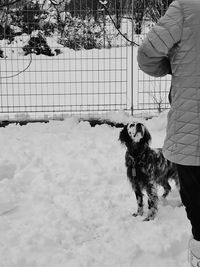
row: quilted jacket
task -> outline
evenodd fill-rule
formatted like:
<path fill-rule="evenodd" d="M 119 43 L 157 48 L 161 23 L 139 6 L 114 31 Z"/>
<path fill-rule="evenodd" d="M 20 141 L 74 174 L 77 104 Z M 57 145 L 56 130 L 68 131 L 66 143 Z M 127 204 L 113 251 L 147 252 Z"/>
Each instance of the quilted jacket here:
<path fill-rule="evenodd" d="M 169 73 L 172 75 L 170 95 L 171 103 L 171 108 L 168 114 L 168 119 L 167 132 L 163 148 L 164 156 L 171 161 L 183 165 L 187 165 L 200 166 L 200 0 L 175 0 L 169 7 L 165 14 L 154 27 L 150 30 L 142 44 L 138 50 L 138 63 L 140 67 L 145 73 L 157 77 L 163 76 Z"/>

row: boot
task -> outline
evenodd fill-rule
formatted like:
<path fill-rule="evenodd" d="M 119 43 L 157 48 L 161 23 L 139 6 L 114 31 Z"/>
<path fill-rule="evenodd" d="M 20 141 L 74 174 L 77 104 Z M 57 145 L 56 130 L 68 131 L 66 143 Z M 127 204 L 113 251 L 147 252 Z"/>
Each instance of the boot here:
<path fill-rule="evenodd" d="M 189 242 L 188 251 L 188 260 L 191 267 L 200 267 L 200 241 L 198 241 L 193 238 L 191 238 Z"/>

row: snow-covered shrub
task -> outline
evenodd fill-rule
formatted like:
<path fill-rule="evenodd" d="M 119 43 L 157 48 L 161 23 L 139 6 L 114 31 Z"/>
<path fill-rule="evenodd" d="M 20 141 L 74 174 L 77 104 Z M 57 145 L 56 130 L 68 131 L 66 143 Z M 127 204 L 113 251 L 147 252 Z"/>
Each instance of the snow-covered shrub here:
<path fill-rule="evenodd" d="M 38 2 L 35 3 L 31 2 L 25 2 L 25 3 L 22 10 L 22 24 L 23 32 L 29 34 L 36 30 L 39 30 L 40 28 L 39 22 L 40 20 L 40 16 L 42 11 L 41 10 Z"/>
<path fill-rule="evenodd" d="M 0 25 L 0 40 L 6 39 L 10 41 L 11 43 L 14 39 L 15 34 L 14 32 L 10 26 L 11 25 L 3 25 L 5 26 Z"/>
<path fill-rule="evenodd" d="M 66 47 L 68 47 L 75 50 L 86 49 L 100 48 L 101 44 L 101 41 L 102 31 L 95 21 L 91 19 L 90 20 L 88 19 L 84 20 L 79 18 L 69 16 L 68 20 L 66 21 L 66 25 L 63 33 L 59 40 L 59 43 Z"/>
<path fill-rule="evenodd" d="M 62 54 L 62 53 L 61 49 L 54 49 L 55 54 L 57 55 Z"/>
<path fill-rule="evenodd" d="M 0 47 L 0 58 L 4 58 L 4 53 L 2 49 Z"/>
<path fill-rule="evenodd" d="M 57 27 L 58 26 L 54 23 L 48 22 L 49 21 L 45 22 L 44 22 L 42 26 L 42 30 L 43 30 L 45 36 L 49 36 L 53 35 L 54 32 Z"/>
<path fill-rule="evenodd" d="M 46 39 L 41 32 L 39 32 L 34 36 L 32 36 L 28 42 L 28 44 L 23 47 L 23 49 L 25 53 L 25 55 L 32 54 L 30 53 L 35 53 L 37 55 L 43 54 L 49 56 L 54 56 L 54 54 L 51 49 L 47 43 Z"/>

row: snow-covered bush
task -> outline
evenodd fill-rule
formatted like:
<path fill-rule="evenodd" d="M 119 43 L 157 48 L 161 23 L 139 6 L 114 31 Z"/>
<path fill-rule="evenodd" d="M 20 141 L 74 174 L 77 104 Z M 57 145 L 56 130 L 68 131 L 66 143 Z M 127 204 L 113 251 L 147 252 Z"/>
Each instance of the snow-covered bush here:
<path fill-rule="evenodd" d="M 73 17 L 69 16 L 67 22 L 66 20 L 66 25 L 64 31 L 62 35 L 59 39 L 59 43 L 66 47 L 68 47 L 75 50 L 86 49 L 100 48 L 101 44 L 102 31 L 100 27 L 98 26 L 94 20 L 90 19 L 83 20 L 83 19 Z"/>
<path fill-rule="evenodd" d="M 35 36 L 32 36 L 28 42 L 28 44 L 23 47 L 23 49 L 25 53 L 25 55 L 32 54 L 30 53 L 35 53 L 37 55 L 43 54 L 49 56 L 54 56 L 54 54 L 51 49 L 47 43 L 45 36 L 39 31 Z"/>
<path fill-rule="evenodd" d="M 45 36 L 49 36 L 53 35 L 54 32 L 57 26 L 55 23 L 52 23 L 48 21 L 46 23 L 45 20 L 42 26 L 42 29 L 44 33 Z"/>
<path fill-rule="evenodd" d="M 35 3 L 31 2 L 27 2 L 29 3 L 25 3 L 22 10 L 22 22 L 23 32 L 29 34 L 36 30 L 39 30 L 40 26 L 39 25 L 41 10 L 38 2 Z"/>
<path fill-rule="evenodd" d="M 2 51 L 0 47 L 0 58 L 4 58 L 4 54 L 3 49 Z"/>
<path fill-rule="evenodd" d="M 5 26 L 0 25 L 0 40 L 6 39 L 10 41 L 11 43 L 14 39 L 15 34 L 14 32 L 10 26 L 9 25 L 5 25 Z"/>

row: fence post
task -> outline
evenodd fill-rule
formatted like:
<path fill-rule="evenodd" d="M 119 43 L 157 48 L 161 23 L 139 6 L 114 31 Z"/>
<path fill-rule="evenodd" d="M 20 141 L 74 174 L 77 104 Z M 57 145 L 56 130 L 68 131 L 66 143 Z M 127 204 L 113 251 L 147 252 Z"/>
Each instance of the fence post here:
<path fill-rule="evenodd" d="M 133 45 L 134 37 L 133 39 L 134 35 L 134 22 L 133 18 L 134 6 L 134 0 L 132 0 L 132 13 L 131 11 L 132 19 L 132 36 L 131 51 L 131 115 L 133 115 L 133 83 L 134 85 L 133 77 L 134 79 L 133 74 L 134 63 L 133 60 L 134 52 Z"/>

